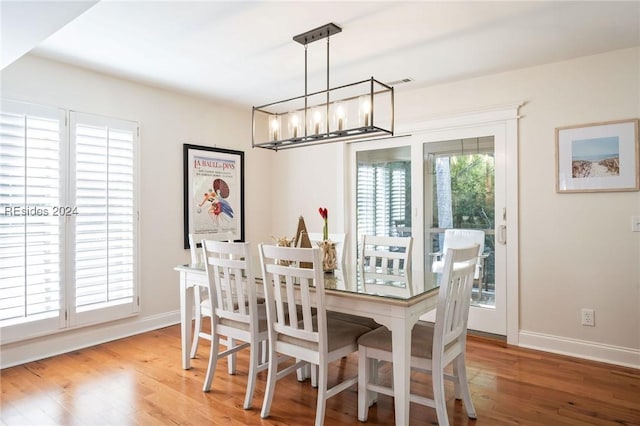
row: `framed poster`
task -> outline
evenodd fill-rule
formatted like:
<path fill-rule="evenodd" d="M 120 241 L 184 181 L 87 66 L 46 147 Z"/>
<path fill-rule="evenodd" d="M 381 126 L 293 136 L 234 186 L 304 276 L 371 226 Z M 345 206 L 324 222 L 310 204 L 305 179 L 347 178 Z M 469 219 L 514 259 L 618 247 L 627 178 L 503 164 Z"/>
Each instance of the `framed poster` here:
<path fill-rule="evenodd" d="M 638 119 L 625 120 L 556 128 L 556 191 L 560 193 L 574 192 L 640 191 L 638 124 Z"/>
<path fill-rule="evenodd" d="M 183 144 L 184 202 L 184 248 L 189 249 L 189 243 L 188 234 L 193 234 L 194 242 L 220 233 L 231 234 L 235 241 L 244 241 L 244 152 L 211 147 Z"/>

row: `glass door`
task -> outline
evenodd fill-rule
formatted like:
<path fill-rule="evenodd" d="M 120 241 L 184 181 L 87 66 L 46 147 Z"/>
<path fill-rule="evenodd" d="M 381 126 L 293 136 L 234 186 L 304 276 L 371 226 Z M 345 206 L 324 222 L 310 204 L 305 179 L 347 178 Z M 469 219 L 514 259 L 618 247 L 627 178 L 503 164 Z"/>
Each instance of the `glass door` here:
<path fill-rule="evenodd" d="M 438 280 L 437 266 L 442 259 L 442 254 L 445 248 L 479 243 L 482 250 L 475 276 L 475 281 L 472 293 L 472 305 L 495 309 L 495 167 L 493 136 L 431 143 L 425 144 L 425 224 L 429 227 L 425 242 L 425 271 L 431 270 L 430 280 Z"/>
<path fill-rule="evenodd" d="M 505 157 L 505 133 L 497 126 L 479 126 L 412 136 L 403 140 L 370 141 L 352 144 L 349 149 L 351 210 L 349 221 L 353 243 L 358 242 L 360 234 L 413 236 L 413 266 L 423 271 L 427 287 L 434 286 L 439 278 L 437 263 L 445 245 L 466 246 L 477 243 L 483 246 L 473 288 L 468 329 L 507 336 L 506 162 Z M 445 241 L 445 235 L 454 233 L 474 237 L 471 241 L 456 242 Z M 350 259 L 357 259 L 357 244 L 351 244 Z M 420 318 L 434 321 L 436 312 L 431 311 Z"/>
<path fill-rule="evenodd" d="M 505 245 L 496 240 L 496 211 L 502 216 L 504 201 L 504 173 L 500 169 L 501 163 L 496 161 L 496 154 L 500 148 L 501 138 L 497 143 L 494 135 L 423 143 L 423 191 L 425 236 L 424 241 L 426 279 L 436 281 L 440 279 L 438 268 L 447 247 L 458 247 L 480 244 L 481 251 L 476 270 L 469 317 L 469 329 L 502 335 L 506 335 L 506 296 Z"/>

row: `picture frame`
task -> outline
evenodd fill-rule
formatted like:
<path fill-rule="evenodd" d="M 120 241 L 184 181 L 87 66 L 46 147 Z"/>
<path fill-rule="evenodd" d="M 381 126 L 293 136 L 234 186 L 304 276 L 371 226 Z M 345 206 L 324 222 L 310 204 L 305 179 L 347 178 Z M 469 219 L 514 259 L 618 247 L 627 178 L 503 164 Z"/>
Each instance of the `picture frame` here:
<path fill-rule="evenodd" d="M 638 132 L 639 119 L 624 120 L 560 127 L 555 129 L 556 151 L 556 192 L 561 193 L 592 192 L 640 191 L 640 162 Z"/>
<path fill-rule="evenodd" d="M 184 218 L 184 248 L 189 249 L 189 233 L 193 234 L 195 242 L 219 233 L 230 234 L 234 241 L 244 241 L 244 152 L 234 150 L 188 144 L 183 144 Z"/>

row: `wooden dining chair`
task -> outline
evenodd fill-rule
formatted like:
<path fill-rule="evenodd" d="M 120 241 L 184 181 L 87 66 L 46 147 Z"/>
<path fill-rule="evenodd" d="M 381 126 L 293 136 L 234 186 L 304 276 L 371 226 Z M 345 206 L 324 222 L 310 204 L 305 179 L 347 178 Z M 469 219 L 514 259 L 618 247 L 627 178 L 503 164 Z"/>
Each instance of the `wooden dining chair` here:
<path fill-rule="evenodd" d="M 190 250 L 190 260 L 191 264 L 195 265 L 203 263 L 201 240 L 224 241 L 233 242 L 233 236 L 231 232 L 223 232 L 225 233 L 206 234 L 201 236 L 202 238 L 197 242 L 193 234 L 188 234 L 188 238 Z M 202 324 L 203 316 L 201 310 L 201 304 L 206 298 L 206 292 L 203 288 L 196 286 L 194 290 L 194 329 L 190 355 L 191 358 L 195 358 L 199 344 L 199 336 L 202 329 Z"/>
<path fill-rule="evenodd" d="M 453 380 L 456 400 L 462 398 L 469 418 L 477 418 L 468 385 L 465 361 L 465 355 L 467 328 L 471 291 L 478 252 L 478 245 L 466 248 L 450 249 L 446 253 L 442 282 L 439 289 L 435 324 L 419 322 L 413 327 L 411 338 L 411 367 L 432 373 L 433 399 L 411 393 L 410 401 L 435 408 L 439 425 L 444 426 L 449 424 L 445 401 L 444 378 Z M 370 403 L 375 400 L 375 393 L 393 396 L 393 389 L 378 385 L 375 379 L 379 361 L 392 361 L 392 335 L 384 326 L 359 337 L 359 349 L 358 419 L 366 422 Z M 444 370 L 446 366 L 453 363 L 453 375 L 445 374 Z"/>
<path fill-rule="evenodd" d="M 207 288 L 208 298 L 202 303 L 202 314 L 211 318 L 211 333 L 200 332 L 200 336 L 212 340 L 208 366 L 203 387 L 203 391 L 209 391 L 215 374 L 218 359 L 228 357 L 228 374 L 235 374 L 235 352 L 248 347 L 250 350 L 248 380 L 243 407 L 246 409 L 251 408 L 257 373 L 267 368 L 267 362 L 260 363 L 260 344 L 268 339 L 268 334 L 265 305 L 257 303 L 256 288 L 249 243 L 233 243 L 203 240 L 203 252 L 209 283 Z M 218 352 L 220 344 L 227 346 L 226 350 Z M 226 340 L 221 340 L 219 336 L 225 336 Z"/>
<path fill-rule="evenodd" d="M 359 267 L 365 271 L 374 272 L 379 268 L 382 272 L 391 271 L 397 273 L 397 272 L 410 270 L 411 262 L 413 237 L 400 237 L 380 236 L 362 235 L 360 240 Z"/>
<path fill-rule="evenodd" d="M 269 371 L 261 415 L 263 419 L 269 416 L 276 385 L 278 380 L 308 364 L 318 367 L 318 388 L 315 424 L 321 426 L 324 422 L 326 400 L 358 382 L 356 377 L 348 378 L 330 388 L 327 384 L 329 363 L 339 359 L 357 350 L 357 338 L 371 329 L 353 323 L 327 318 L 325 302 L 324 278 L 320 248 L 293 248 L 270 246 L 260 244 L 259 249 L 266 301 L 269 336 Z M 294 358 L 298 361 L 278 371 L 278 366 L 281 356 Z M 276 260 L 287 260 L 290 266 L 279 265 Z M 310 262 L 313 268 L 303 268 L 298 265 Z M 313 316 L 312 306 L 317 307 Z M 300 303 L 300 308 L 296 309 L 296 303 Z"/>

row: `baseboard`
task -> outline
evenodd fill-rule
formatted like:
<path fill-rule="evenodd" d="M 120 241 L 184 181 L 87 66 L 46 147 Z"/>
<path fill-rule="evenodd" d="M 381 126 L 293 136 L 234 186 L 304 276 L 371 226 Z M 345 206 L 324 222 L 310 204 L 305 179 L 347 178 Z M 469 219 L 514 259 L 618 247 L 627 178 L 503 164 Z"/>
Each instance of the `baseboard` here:
<path fill-rule="evenodd" d="M 592 342 L 545 334 L 526 331 L 520 331 L 519 336 L 519 346 L 528 348 L 586 359 L 628 367 L 636 368 L 640 368 L 640 350 Z"/>
<path fill-rule="evenodd" d="M 0 358 L 0 369 L 6 368 L 38 360 L 111 341 L 154 330 L 176 324 L 180 322 L 180 311 L 174 311 L 157 315 L 131 319 L 110 323 L 106 323 L 94 326 L 8 344 L 2 346 Z"/>

